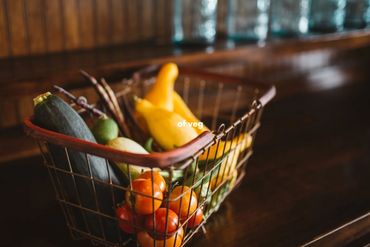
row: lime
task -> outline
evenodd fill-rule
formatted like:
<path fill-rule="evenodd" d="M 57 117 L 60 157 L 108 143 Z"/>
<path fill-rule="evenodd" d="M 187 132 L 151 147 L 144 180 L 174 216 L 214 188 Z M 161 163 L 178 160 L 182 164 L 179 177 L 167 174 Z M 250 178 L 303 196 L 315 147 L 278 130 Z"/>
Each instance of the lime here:
<path fill-rule="evenodd" d="M 101 118 L 96 121 L 92 129 L 92 132 L 97 142 L 101 144 L 105 144 L 109 141 L 118 137 L 118 135 L 119 131 L 118 126 L 114 120 L 110 118 Z"/>

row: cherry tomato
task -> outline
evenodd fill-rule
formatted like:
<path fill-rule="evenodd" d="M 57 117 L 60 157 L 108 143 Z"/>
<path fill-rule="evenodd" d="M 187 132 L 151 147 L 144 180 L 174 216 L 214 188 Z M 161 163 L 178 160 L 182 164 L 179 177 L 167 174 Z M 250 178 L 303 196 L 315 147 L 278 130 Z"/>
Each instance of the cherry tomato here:
<path fill-rule="evenodd" d="M 135 193 L 126 192 L 126 201 L 133 202 L 132 208 L 133 206 L 135 210 L 135 213 L 143 215 L 151 214 L 155 212 L 161 205 L 163 197 L 163 194 L 158 185 L 147 179 L 135 179 L 132 183 L 132 189 Z M 153 198 L 154 195 L 154 200 Z"/>
<path fill-rule="evenodd" d="M 197 206 L 197 198 L 196 193 L 186 186 L 176 186 L 171 193 L 170 196 L 169 208 L 175 212 L 176 213 L 177 213 L 180 218 L 186 218 L 196 210 Z"/>
<path fill-rule="evenodd" d="M 149 233 L 145 232 L 139 232 L 137 235 L 137 239 L 141 247 L 154 247 L 154 246 L 158 247 L 162 247 L 166 246 L 171 247 L 179 247 L 181 246 L 184 234 L 183 228 L 181 227 L 178 231 L 178 232 L 165 240 L 156 240 L 149 235 Z"/>
<path fill-rule="evenodd" d="M 188 222 L 188 226 L 189 228 L 193 228 L 197 226 L 202 222 L 203 216 L 203 210 L 200 208 L 199 208 L 194 215 L 190 218 Z"/>
<path fill-rule="evenodd" d="M 162 234 L 166 234 L 166 220 L 167 222 L 167 234 L 169 234 L 173 233 L 178 229 L 179 221 L 177 214 L 170 209 L 168 209 L 168 218 L 167 215 L 167 209 L 165 208 L 159 208 L 154 214 L 154 215 L 155 216 L 151 215 L 146 216 L 145 222 L 145 226 L 148 231 L 153 231 L 153 228 L 156 233 Z M 155 227 L 154 225 L 154 216 L 155 217 Z"/>
<path fill-rule="evenodd" d="M 166 182 L 164 178 L 162 177 L 158 171 L 153 171 L 153 175 L 154 183 L 158 185 L 160 188 L 162 192 L 164 192 L 166 188 Z M 151 171 L 147 171 L 143 173 L 137 177 L 143 179 L 147 179 L 151 180 L 152 178 L 152 173 Z"/>
<path fill-rule="evenodd" d="M 135 216 L 132 210 L 129 205 L 126 203 L 116 209 L 116 215 L 119 220 L 119 226 L 121 230 L 125 232 L 130 234 L 135 233 L 135 227 L 138 227 L 142 225 L 142 220 L 139 215 Z"/>

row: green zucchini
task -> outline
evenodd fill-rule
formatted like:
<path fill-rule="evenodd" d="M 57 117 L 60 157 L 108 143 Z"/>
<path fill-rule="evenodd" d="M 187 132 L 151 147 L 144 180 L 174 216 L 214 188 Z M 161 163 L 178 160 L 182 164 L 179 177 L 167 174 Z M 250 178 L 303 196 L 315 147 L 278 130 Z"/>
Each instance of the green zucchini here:
<path fill-rule="evenodd" d="M 34 99 L 35 106 L 34 111 L 34 123 L 44 128 L 60 133 L 91 142 L 96 143 L 95 139 L 89 128 L 81 117 L 72 107 L 57 96 L 48 93 L 39 96 Z M 113 197 L 116 203 L 123 201 L 123 192 L 115 190 L 106 185 L 88 179 L 59 172 L 57 172 L 52 176 L 61 184 L 62 190 L 58 192 L 69 201 L 79 204 L 88 209 L 97 210 L 114 217 L 114 206 Z M 72 150 L 67 150 L 63 147 L 53 144 L 49 144 L 48 147 L 51 154 L 54 165 L 59 168 L 68 171 L 72 169 L 74 173 L 83 175 L 104 181 L 108 183 L 110 175 L 113 184 L 122 185 L 122 178 L 116 167 L 102 158 L 88 154 Z M 68 209 L 72 217 L 72 223 L 96 236 L 102 237 L 104 236 L 110 241 L 117 241 L 118 237 L 117 221 L 107 218 L 101 217 L 88 211 L 82 210 L 69 205 Z"/>

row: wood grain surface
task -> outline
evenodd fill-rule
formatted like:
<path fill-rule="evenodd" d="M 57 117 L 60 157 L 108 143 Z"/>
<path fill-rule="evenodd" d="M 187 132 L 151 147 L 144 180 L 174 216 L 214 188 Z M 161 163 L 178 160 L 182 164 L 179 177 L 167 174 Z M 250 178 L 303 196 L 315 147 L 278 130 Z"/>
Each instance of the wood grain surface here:
<path fill-rule="evenodd" d="M 0 0 L 0 57 L 6 57 L 23 56 L 86 49 L 125 43 L 140 42 L 150 40 L 160 43 L 170 43 L 172 23 L 172 1 L 168 0 L 44 0 Z M 226 7 L 226 0 L 219 0 L 218 15 L 219 32 L 224 32 L 224 27 Z"/>
<path fill-rule="evenodd" d="M 240 186 L 225 202 L 220 209 L 206 225 L 207 235 L 198 234 L 188 247 L 207 246 L 211 247 L 276 246 L 297 246 L 308 242 L 368 212 L 370 208 L 369 187 L 370 120 L 368 107 L 370 103 L 370 85 L 368 80 L 357 84 L 312 92 L 305 91 L 276 99 L 265 110 L 262 119 L 262 126 L 257 135 L 254 155 L 247 168 L 247 176 Z M 1 211 L 0 217 L 2 237 L 0 241 L 1 246 L 55 247 L 70 246 L 93 246 L 87 241 L 72 241 L 64 222 L 63 216 L 55 200 L 51 185 L 41 159 L 37 157 L 15 161 L 0 167 L 0 194 L 5 198 L 0 205 Z M 337 233 L 317 246 L 362 246 L 370 241 L 368 221 L 361 220 L 357 226 L 360 231 L 355 231 L 355 227 Z M 299 79 L 293 83 L 302 83 Z"/>

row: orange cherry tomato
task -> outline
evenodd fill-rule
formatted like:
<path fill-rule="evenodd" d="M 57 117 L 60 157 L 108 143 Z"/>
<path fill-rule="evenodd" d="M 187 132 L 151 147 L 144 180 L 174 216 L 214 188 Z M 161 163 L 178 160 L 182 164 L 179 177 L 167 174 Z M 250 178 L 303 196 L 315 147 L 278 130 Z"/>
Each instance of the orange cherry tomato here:
<path fill-rule="evenodd" d="M 138 215 L 135 216 L 132 210 L 129 205 L 126 203 L 116 209 L 116 215 L 119 221 L 118 222 L 120 228 L 123 232 L 128 233 L 130 234 L 135 233 L 135 228 L 139 227 L 142 225 L 143 221 L 142 217 Z"/>
<path fill-rule="evenodd" d="M 158 247 L 162 247 L 166 246 L 171 247 L 179 247 L 181 246 L 184 234 L 183 227 L 179 228 L 178 232 L 170 237 L 164 240 L 158 239 L 160 240 L 156 240 L 149 235 L 149 233 L 145 232 L 139 232 L 137 235 L 137 239 L 141 247 L 154 247 L 154 246 Z"/>
<path fill-rule="evenodd" d="M 154 183 L 157 184 L 160 188 L 162 192 L 164 192 L 166 188 L 166 182 L 164 178 L 162 177 L 158 171 L 153 171 L 153 175 Z M 143 179 L 147 179 L 151 180 L 152 178 L 152 171 L 147 171 L 143 173 L 137 177 Z"/>
<path fill-rule="evenodd" d="M 162 204 L 163 194 L 161 190 L 158 185 L 147 179 L 135 179 L 132 183 L 132 194 L 128 190 L 126 193 L 126 201 L 133 203 L 132 207 L 135 209 L 135 213 L 143 215 L 153 214 Z"/>
<path fill-rule="evenodd" d="M 180 218 L 181 219 L 185 218 L 185 219 L 196 210 L 197 206 L 197 198 L 196 193 L 186 186 L 176 186 L 171 193 L 170 196 L 169 208 L 175 212 L 176 213 L 177 213 Z"/>
<path fill-rule="evenodd" d="M 199 208 L 194 215 L 190 218 L 188 222 L 188 226 L 189 228 L 193 228 L 197 226 L 202 222 L 203 218 L 203 210 L 200 208 Z"/>
<path fill-rule="evenodd" d="M 179 221 L 177 214 L 170 209 L 163 208 L 159 208 L 154 214 L 154 215 L 155 216 L 151 215 L 146 216 L 145 221 L 145 226 L 148 231 L 154 231 L 159 234 L 162 235 L 166 234 L 166 223 L 167 225 L 167 234 L 171 234 L 175 232 L 178 229 Z"/>

